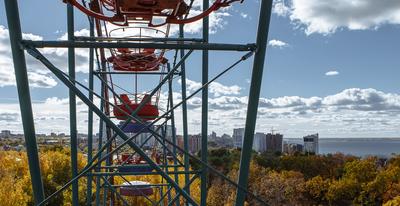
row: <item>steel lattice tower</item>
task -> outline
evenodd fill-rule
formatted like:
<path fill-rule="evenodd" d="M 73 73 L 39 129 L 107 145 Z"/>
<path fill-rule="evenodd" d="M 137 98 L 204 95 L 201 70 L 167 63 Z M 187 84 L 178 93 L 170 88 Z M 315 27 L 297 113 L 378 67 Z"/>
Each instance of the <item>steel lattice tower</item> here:
<path fill-rule="evenodd" d="M 72 186 L 72 205 L 78 205 L 78 179 L 87 178 L 87 205 L 116 205 L 120 203 L 127 205 L 126 194 L 151 192 L 158 194 L 157 202 L 151 201 L 151 205 L 179 205 L 179 199 L 187 205 L 206 205 L 208 173 L 214 173 L 237 188 L 236 205 L 243 206 L 246 195 L 258 199 L 262 205 L 266 203 L 247 191 L 248 174 L 262 78 L 263 74 L 272 4 L 272 0 L 261 0 L 259 21 L 256 42 L 248 44 L 231 44 L 209 43 L 209 19 L 206 14 L 203 18 L 202 38 L 184 38 L 184 19 L 180 20 L 179 33 L 178 38 L 162 37 L 148 37 L 139 39 L 132 37 L 112 37 L 104 35 L 103 20 L 88 16 L 90 28 L 90 37 L 74 36 L 74 4 L 67 3 L 68 40 L 62 41 L 39 41 L 23 40 L 18 9 L 18 2 L 14 0 L 4 0 L 5 4 L 14 64 L 21 113 L 35 204 L 44 206 L 52 198 L 64 190 Z M 230 180 L 221 173 L 207 164 L 207 152 L 201 152 L 201 159 L 189 153 L 187 113 L 187 101 L 200 92 L 202 99 L 201 134 L 201 151 L 207 151 L 208 117 L 208 85 L 242 62 L 253 56 L 254 56 L 245 128 L 245 132 L 241 158 L 238 182 Z M 69 90 L 70 124 L 72 179 L 56 192 L 45 198 L 39 163 L 38 153 L 25 56 L 25 51 L 46 66 Z M 175 51 L 174 61 L 160 63 L 163 70 L 151 71 L 137 71 L 123 72 L 110 69 L 113 65 L 106 58 L 107 50 L 114 51 L 120 52 L 137 49 L 162 50 Z M 135 101 L 129 100 L 114 88 L 115 84 L 111 80 L 115 75 L 138 76 L 159 75 L 160 79 L 147 94 L 138 98 L 140 92 L 136 91 L 133 94 Z M 87 165 L 78 172 L 78 151 L 76 97 L 88 106 L 88 144 Z M 244 52 L 243 57 L 214 77 L 209 77 L 209 51 L 237 51 Z M 184 63 L 196 51 L 202 52 L 202 87 L 191 94 L 186 95 L 186 68 L 191 66 Z M 89 81 L 87 86 L 75 80 L 75 48 L 89 48 Z M 68 74 L 59 69 L 37 49 L 37 48 L 68 48 Z M 139 113 L 150 104 L 162 88 L 166 88 L 167 99 L 163 110 L 153 118 Z M 176 121 L 174 112 L 178 107 L 182 107 L 183 148 L 178 147 L 175 129 Z M 161 179 L 162 184 L 145 184 L 129 181 L 129 176 L 151 175 Z M 196 179 L 200 179 L 200 202 L 196 202 L 191 194 L 190 186 Z M 181 91 L 182 101 L 175 102 L 173 95 L 173 81 L 181 80 Z M 95 123 L 99 125 L 100 135 L 97 148 L 92 148 Z M 190 169 L 189 159 L 199 162 L 202 168 L 197 172 Z M 116 125 L 115 116 L 116 112 L 122 112 L 121 123 Z M 208 0 L 203 0 L 203 11 L 211 8 Z M 143 133 L 147 134 L 145 139 L 139 143 L 136 139 Z M 155 146 L 145 149 L 146 141 L 153 141 Z M 134 156 L 139 157 L 140 163 L 129 164 Z M 126 131 L 133 122 L 139 129 Z M 99 122 L 94 122 L 94 114 L 100 118 Z M 124 180 L 124 184 L 119 184 L 116 178 Z M 95 105 L 95 99 L 100 100 L 100 105 Z M 122 151 L 129 152 L 122 158 Z M 130 106 L 131 102 L 135 102 L 135 107 Z M 178 184 L 183 178 L 184 185 Z M 100 93 L 96 92 L 95 88 L 100 88 Z M 109 100 L 114 96 L 115 102 Z"/>

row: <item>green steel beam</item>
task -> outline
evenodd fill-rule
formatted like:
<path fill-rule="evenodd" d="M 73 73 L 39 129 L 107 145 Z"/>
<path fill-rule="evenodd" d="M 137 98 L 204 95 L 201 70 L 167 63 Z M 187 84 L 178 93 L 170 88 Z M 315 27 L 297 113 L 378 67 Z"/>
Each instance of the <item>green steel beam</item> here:
<path fill-rule="evenodd" d="M 174 110 L 171 110 L 170 116 L 172 131 L 171 130 L 172 139 L 171 139 L 173 144 L 176 145 L 176 138 L 175 121 L 175 117 Z M 168 96 L 170 104 L 171 109 L 172 108 L 174 107 L 173 94 L 173 77 L 172 75 L 168 82 Z M 174 175 L 175 182 L 179 182 L 179 175 L 177 174 Z M 176 147 L 173 147 L 172 150 L 173 150 L 173 154 L 177 155 Z M 168 62 L 167 67 L 167 71 L 170 72 L 171 70 L 170 65 Z M 174 165 L 177 165 L 177 160 L 178 159 L 174 158 Z M 177 201 L 176 201 L 176 206 L 179 206 L 181 202 Z M 178 172 L 178 168 L 175 167 L 174 170 L 175 173 Z"/>
<path fill-rule="evenodd" d="M 188 152 L 189 152 L 189 146 L 188 131 L 187 114 L 186 89 L 186 66 L 184 61 L 181 65 L 181 93 L 183 102 L 182 103 L 182 116 L 183 138 L 184 150 Z M 184 159 L 184 169 L 187 173 L 190 169 L 189 156 L 185 153 L 183 157 Z M 184 25 L 180 24 L 182 25 L 179 25 L 179 36 L 180 38 L 184 38 Z M 185 174 L 185 185 L 186 183 L 187 185 L 190 180 L 189 174 Z M 180 56 L 181 60 L 185 55 L 185 51 L 182 48 L 180 51 Z M 188 187 L 184 190 L 190 195 L 190 187 Z"/>
<path fill-rule="evenodd" d="M 197 174 L 193 175 L 193 176 L 188 183 L 184 185 L 184 189 L 188 188 L 198 177 L 198 175 Z M 177 201 L 179 197 L 179 194 L 176 194 L 174 198 L 170 201 L 168 202 L 168 206 L 173 205 L 175 201 L 180 202 L 178 201 Z"/>
<path fill-rule="evenodd" d="M 50 47 L 57 48 L 66 48 L 70 47 L 79 48 L 143 48 L 166 49 L 174 49 L 197 50 L 208 50 L 231 51 L 253 51 L 257 48 L 255 44 L 228 44 L 206 43 L 188 43 L 182 44 L 182 42 L 174 43 L 145 43 L 123 42 L 99 42 L 73 41 L 41 41 L 23 40 L 22 42 L 24 46 L 32 46 L 38 48 Z"/>
<path fill-rule="evenodd" d="M 104 125 L 104 121 L 100 119 L 99 122 L 99 128 L 98 147 L 98 161 L 100 162 L 101 158 L 102 160 L 103 144 L 102 146 L 103 141 Z M 95 205 L 98 206 L 100 205 L 101 183 L 101 179 L 102 178 L 98 177 L 96 179 L 96 190 L 95 197 L 96 197 L 95 201 Z M 104 111 L 104 101 L 100 101 L 100 110 L 103 111 Z M 104 97 L 104 88 L 105 87 L 101 86 L 101 96 Z M 101 164 L 100 164 L 96 167 L 95 171 L 98 172 L 100 171 Z M 93 162 L 93 158 L 92 161 L 90 162 Z M 88 165 L 90 163 L 89 161 Z"/>
<path fill-rule="evenodd" d="M 254 59 L 250 89 L 248 104 L 243 144 L 242 148 L 239 173 L 238 185 L 247 189 L 249 172 L 249 168 L 251 157 L 254 134 L 256 122 L 259 99 L 263 74 L 266 51 L 268 35 L 271 13 L 272 4 L 273 0 L 262 0 L 261 4 L 259 22 L 257 36 L 257 42 L 258 48 L 255 54 Z M 236 195 L 236 199 L 235 206 L 243 206 L 245 201 L 246 195 L 244 191 L 237 189 Z"/>
<path fill-rule="evenodd" d="M 92 109 L 88 106 L 88 137 L 87 142 L 88 146 L 87 147 L 88 150 L 87 159 L 89 163 L 92 159 L 93 133 L 93 113 Z M 90 48 L 89 51 L 89 83 L 89 100 L 93 102 L 93 92 L 92 92 L 94 88 L 94 73 L 93 75 L 94 67 L 94 48 Z M 86 204 L 91 206 L 92 200 L 92 177 L 89 171 L 87 179 L 87 200 Z M 93 19 L 89 19 L 90 35 L 90 37 L 94 37 L 94 24 Z"/>
<path fill-rule="evenodd" d="M 165 143 L 165 138 L 166 140 L 168 126 L 167 121 L 163 124 L 163 128 L 162 133 L 164 137 L 163 139 L 162 137 L 163 143 L 162 142 L 163 154 L 163 161 L 164 165 L 159 165 L 162 167 L 164 167 L 166 173 L 170 172 L 169 171 L 168 164 L 169 162 L 166 155 L 167 153 L 166 149 L 167 145 Z M 163 194 L 163 190 L 160 190 L 160 197 L 164 196 Z M 171 198 L 171 196 L 169 192 L 168 195 L 168 202 Z M 169 101 L 167 101 L 167 108 L 169 108 Z M 163 202 L 161 202 L 162 206 L 164 205 Z M 164 181 L 164 179 L 162 179 L 162 184 Z"/>
<path fill-rule="evenodd" d="M 129 206 L 129 203 L 119 194 L 121 193 L 117 193 L 119 192 L 115 190 L 114 186 L 110 184 L 110 183 L 105 177 L 101 177 L 103 180 L 105 184 L 104 188 L 105 187 L 110 188 L 110 189 L 112 192 L 112 193 L 116 194 L 118 198 L 122 200 L 124 206 Z M 105 202 L 104 205 L 106 205 Z M 114 204 L 109 204 L 112 205 Z"/>
<path fill-rule="evenodd" d="M 78 144 L 77 136 L 77 132 L 76 101 L 75 93 L 71 90 L 69 90 L 69 102 L 70 124 L 70 136 L 71 156 L 71 160 L 72 178 L 76 177 L 78 173 L 78 163 L 77 156 L 78 150 L 77 152 Z M 74 40 L 74 9 L 71 4 L 67 4 L 67 22 L 68 40 L 70 41 Z M 68 70 L 70 79 L 75 80 L 75 49 L 72 47 L 68 47 Z M 78 185 L 78 181 L 74 181 L 72 185 L 72 206 L 78 206 L 79 201 L 78 192 L 79 194 Z"/>
<path fill-rule="evenodd" d="M 201 142 L 201 160 L 207 163 L 208 161 L 208 102 L 208 85 L 202 91 L 202 110 L 201 129 L 201 133 L 202 137 Z M 201 184 L 200 205 L 206 206 L 207 202 L 207 178 L 208 174 L 207 171 L 207 167 L 203 166 L 202 169 L 201 180 Z M 208 50 L 202 50 L 202 83 L 203 85 L 207 84 L 208 80 L 209 72 L 209 55 Z M 209 16 L 203 18 L 203 39 L 204 43 L 208 43 L 209 39 Z M 209 0 L 203 0 L 203 12 L 209 8 Z"/>
<path fill-rule="evenodd" d="M 31 179 L 35 204 L 41 203 L 44 199 L 44 191 L 41 176 L 40 166 L 37 147 L 33 115 L 30 94 L 26 63 L 24 51 L 20 46 L 20 43 L 22 39 L 22 34 L 19 16 L 18 3 L 16 0 L 5 0 L 6 13 L 9 30 L 10 45 L 11 45 L 17 87 L 23 128 L 26 148 L 27 152 L 29 168 Z"/>

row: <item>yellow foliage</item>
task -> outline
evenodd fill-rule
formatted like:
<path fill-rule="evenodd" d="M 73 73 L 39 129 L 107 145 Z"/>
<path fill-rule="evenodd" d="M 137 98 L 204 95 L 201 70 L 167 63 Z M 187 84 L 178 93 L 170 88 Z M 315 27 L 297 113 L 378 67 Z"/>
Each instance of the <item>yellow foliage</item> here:
<path fill-rule="evenodd" d="M 385 203 L 383 206 L 399 206 L 400 204 L 400 196 L 398 196 L 393 199 Z"/>
<path fill-rule="evenodd" d="M 32 189 L 27 157 L 25 152 L 7 151 L 0 151 L 0 206 L 27 205 L 33 205 Z M 68 150 L 52 151 L 48 150 L 40 153 L 40 164 L 42 179 L 44 185 L 45 195 L 49 195 L 54 192 L 68 181 L 71 177 L 71 173 L 70 158 Z M 66 190 L 64 193 L 51 200 L 50 205 L 70 205 L 71 201 L 71 190 Z M 85 199 L 86 182 L 84 178 L 79 181 L 80 203 L 84 203 Z M 86 161 L 80 153 L 78 159 L 79 164 L 78 168 L 82 169 L 86 163 Z"/>

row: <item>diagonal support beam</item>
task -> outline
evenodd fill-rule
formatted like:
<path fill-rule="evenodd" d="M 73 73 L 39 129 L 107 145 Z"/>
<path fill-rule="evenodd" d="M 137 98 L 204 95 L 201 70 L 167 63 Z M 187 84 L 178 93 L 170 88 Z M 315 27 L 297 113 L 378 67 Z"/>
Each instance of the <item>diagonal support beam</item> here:
<path fill-rule="evenodd" d="M 261 2 L 259 22 L 257 36 L 257 42 L 258 48 L 255 54 L 254 59 L 252 75 L 248 105 L 243 143 L 241 155 L 239 174 L 238 185 L 243 188 L 247 188 L 248 182 L 248 176 L 251 157 L 254 134 L 256 122 L 258 107 L 260 93 L 265 59 L 268 36 L 272 5 L 273 0 L 262 0 Z M 236 206 L 243 206 L 247 192 L 237 189 L 236 196 Z"/>

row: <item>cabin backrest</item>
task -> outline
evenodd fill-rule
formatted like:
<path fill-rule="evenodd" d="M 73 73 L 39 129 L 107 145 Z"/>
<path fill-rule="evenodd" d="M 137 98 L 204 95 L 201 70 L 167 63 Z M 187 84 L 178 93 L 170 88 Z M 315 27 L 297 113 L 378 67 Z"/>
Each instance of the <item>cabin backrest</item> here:
<path fill-rule="evenodd" d="M 150 95 L 146 94 L 142 97 L 144 98 L 140 101 L 143 102 L 145 99 L 150 98 Z M 146 105 L 151 105 L 151 98 L 150 101 L 147 102 Z"/>
<path fill-rule="evenodd" d="M 128 103 L 129 105 L 130 101 L 130 100 L 127 94 L 121 94 L 120 97 L 123 102 L 121 103 Z"/>

